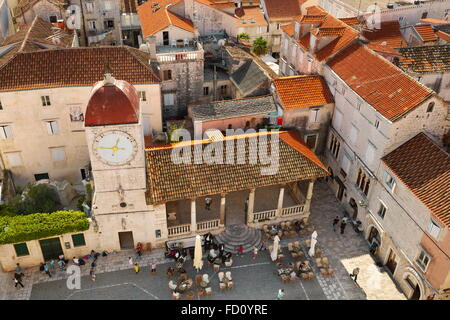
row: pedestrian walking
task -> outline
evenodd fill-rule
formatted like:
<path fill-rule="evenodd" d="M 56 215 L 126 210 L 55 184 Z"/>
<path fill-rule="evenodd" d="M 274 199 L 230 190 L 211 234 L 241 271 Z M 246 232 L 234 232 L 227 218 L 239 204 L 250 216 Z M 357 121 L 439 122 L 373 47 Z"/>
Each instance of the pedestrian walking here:
<path fill-rule="evenodd" d="M 90 277 L 93 282 L 94 280 L 95 282 L 96 278 L 95 268 L 91 268 L 90 271 Z"/>
<path fill-rule="evenodd" d="M 157 264 L 153 261 L 151 265 L 151 273 L 156 273 Z"/>
<path fill-rule="evenodd" d="M 73 257 L 73 261 L 74 265 L 75 265 L 79 266 L 79 259 L 75 257 Z"/>
<path fill-rule="evenodd" d="M 238 255 L 242 256 L 243 254 L 243 247 L 244 246 L 240 245 L 237 250 Z"/>
<path fill-rule="evenodd" d="M 134 269 L 136 273 L 137 274 L 138 274 L 140 269 L 139 268 L 138 264 L 136 262 L 134 265 Z"/>
<path fill-rule="evenodd" d="M 277 296 L 277 300 L 282 300 L 282 299 L 285 295 L 285 290 L 283 289 L 279 289 L 278 292 Z"/>
<path fill-rule="evenodd" d="M 134 265 L 132 257 L 129 257 L 128 262 L 131 268 L 133 265 Z"/>
<path fill-rule="evenodd" d="M 49 277 L 50 278 L 52 277 L 48 266 L 46 263 L 44 266 L 44 271 Z"/>
<path fill-rule="evenodd" d="M 95 268 L 97 266 L 97 262 L 96 264 L 95 259 L 91 264 L 91 268 Z"/>
<path fill-rule="evenodd" d="M 256 257 L 258 253 L 258 248 L 255 246 L 254 245 L 253 252 L 253 259 L 256 259 Z"/>
<path fill-rule="evenodd" d="M 18 262 L 16 265 L 16 273 L 18 274 L 22 274 L 22 268 Z"/>
<path fill-rule="evenodd" d="M 266 240 L 262 240 L 261 249 L 261 251 L 265 251 L 267 249 L 266 246 Z"/>
<path fill-rule="evenodd" d="M 350 274 L 350 277 L 354 279 L 353 280 L 355 281 L 356 284 L 357 280 L 357 279 L 360 269 L 358 266 L 357 268 L 355 268 L 352 272 L 352 274 Z"/>
<path fill-rule="evenodd" d="M 58 261 L 59 270 L 63 271 L 64 269 L 65 271 L 65 264 L 64 259 L 63 261 L 62 259 Z"/>
<path fill-rule="evenodd" d="M 52 259 L 49 264 L 49 266 L 52 272 L 53 271 L 55 270 L 55 261 Z"/>
<path fill-rule="evenodd" d="M 339 216 L 336 216 L 333 221 L 333 231 L 336 232 L 336 229 L 339 222 L 340 221 Z"/>
<path fill-rule="evenodd" d="M 212 198 L 208 197 L 206 197 L 205 200 L 205 208 L 206 210 L 210 210 L 211 205 L 212 201 Z"/>
<path fill-rule="evenodd" d="M 345 220 L 342 220 L 341 225 L 340 223 L 340 228 L 341 232 L 339 233 L 344 234 L 344 231 L 347 224 Z"/>
<path fill-rule="evenodd" d="M 13 280 L 15 284 L 16 289 L 19 284 L 22 288 L 24 288 L 24 286 L 21 281 L 22 280 L 20 280 L 15 277 L 14 276 Z"/>

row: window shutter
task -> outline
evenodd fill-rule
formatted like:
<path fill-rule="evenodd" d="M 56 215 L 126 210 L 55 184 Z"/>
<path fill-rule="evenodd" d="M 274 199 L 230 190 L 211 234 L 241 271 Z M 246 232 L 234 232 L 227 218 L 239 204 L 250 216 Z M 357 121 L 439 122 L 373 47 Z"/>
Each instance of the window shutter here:
<path fill-rule="evenodd" d="M 0 126 L 0 138 L 2 139 L 6 139 L 6 131 L 5 127 L 7 126 Z"/>
<path fill-rule="evenodd" d="M 55 134 L 59 132 L 59 128 L 57 123 L 56 121 L 52 121 L 51 123 L 53 134 Z"/>
<path fill-rule="evenodd" d="M 11 167 L 15 167 L 20 166 L 22 165 L 22 161 L 20 155 L 21 154 L 17 152 L 15 153 L 8 153 L 7 155 L 8 161 Z"/>
<path fill-rule="evenodd" d="M 47 128 L 49 134 L 53 134 L 51 122 L 47 121 L 49 122 L 46 122 Z"/>
<path fill-rule="evenodd" d="M 84 246 L 86 245 L 85 238 L 83 233 L 79 234 L 76 234 L 72 235 L 73 246 L 76 247 L 80 246 Z"/>
<path fill-rule="evenodd" d="M 17 256 L 24 256 L 29 255 L 29 252 L 26 243 L 20 243 L 18 244 L 14 244 L 14 248 Z"/>
<path fill-rule="evenodd" d="M 351 126 L 350 137 L 350 141 L 353 143 L 357 142 L 356 141 L 358 131 L 356 127 L 352 124 Z"/>
<path fill-rule="evenodd" d="M 53 161 L 61 161 L 65 160 L 65 152 L 63 148 L 52 148 L 52 155 Z"/>
<path fill-rule="evenodd" d="M 350 169 L 351 165 L 351 163 L 349 159 L 346 155 L 345 152 L 342 158 L 342 170 L 344 170 L 346 174 L 349 174 Z"/>

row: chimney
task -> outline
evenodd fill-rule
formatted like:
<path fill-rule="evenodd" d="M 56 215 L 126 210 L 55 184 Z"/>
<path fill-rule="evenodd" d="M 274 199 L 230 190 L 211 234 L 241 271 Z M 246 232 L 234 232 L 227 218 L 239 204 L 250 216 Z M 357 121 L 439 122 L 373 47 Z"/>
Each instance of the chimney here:
<path fill-rule="evenodd" d="M 146 38 L 146 39 L 148 50 L 150 55 L 150 59 L 153 61 L 156 61 L 156 37 L 155 35 L 151 35 Z"/>

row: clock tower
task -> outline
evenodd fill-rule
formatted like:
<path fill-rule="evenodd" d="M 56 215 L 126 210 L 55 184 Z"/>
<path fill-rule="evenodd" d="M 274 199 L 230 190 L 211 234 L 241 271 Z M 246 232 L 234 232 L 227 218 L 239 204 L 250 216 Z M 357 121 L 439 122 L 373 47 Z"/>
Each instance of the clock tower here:
<path fill-rule="evenodd" d="M 93 203 L 93 212 L 96 216 L 104 214 L 119 213 L 128 213 L 147 210 L 145 198 L 146 185 L 145 152 L 141 113 L 138 94 L 136 90 L 130 83 L 114 79 L 111 74 L 106 74 L 105 79 L 94 85 L 89 102 L 86 109 L 85 128 L 95 187 L 95 195 Z"/>

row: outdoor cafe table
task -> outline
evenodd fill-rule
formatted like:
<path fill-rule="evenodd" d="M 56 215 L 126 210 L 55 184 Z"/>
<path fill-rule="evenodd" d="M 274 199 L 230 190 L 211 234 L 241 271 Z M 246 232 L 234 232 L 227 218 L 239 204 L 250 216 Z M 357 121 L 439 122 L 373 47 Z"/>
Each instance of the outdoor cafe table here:
<path fill-rule="evenodd" d="M 177 291 L 182 292 L 186 291 L 186 290 L 191 288 L 193 283 L 192 279 L 188 279 L 183 281 L 182 281 L 178 284 L 177 289 Z"/>

